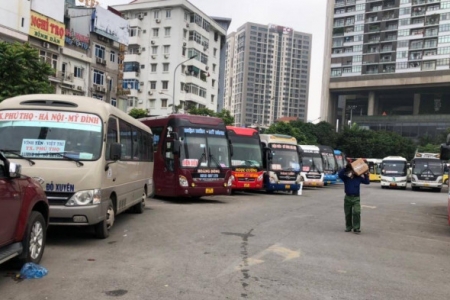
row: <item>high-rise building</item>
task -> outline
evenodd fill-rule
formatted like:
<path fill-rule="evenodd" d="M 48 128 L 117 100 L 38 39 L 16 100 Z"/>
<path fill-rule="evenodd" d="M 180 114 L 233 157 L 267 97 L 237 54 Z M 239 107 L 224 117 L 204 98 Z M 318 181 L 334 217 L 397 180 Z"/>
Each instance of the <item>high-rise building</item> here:
<path fill-rule="evenodd" d="M 408 137 L 416 138 L 425 135 L 434 135 L 450 127 L 450 63 L 450 1 L 422 0 L 327 0 L 327 21 L 325 49 L 324 80 L 321 114 L 322 118 L 340 127 L 344 124 L 355 123 L 366 128 L 393 131 Z"/>
<path fill-rule="evenodd" d="M 227 36 L 227 58 L 225 70 L 225 86 L 224 107 L 234 114 L 236 126 L 268 126 L 281 117 L 295 117 L 306 122 L 307 115 L 312 38 L 311 34 L 295 31 L 291 28 L 271 24 L 265 25 L 250 23 L 246 23 Z"/>
<path fill-rule="evenodd" d="M 129 92 L 129 109 L 135 108 L 148 109 L 150 115 L 164 115 L 176 110 L 181 112 L 190 107 L 203 107 L 216 111 L 218 106 L 220 64 L 222 49 L 226 42 L 226 29 L 222 26 L 223 18 L 217 21 L 203 12 L 186 0 L 173 0 L 169 1 L 161 0 L 137 0 L 127 4 L 114 6 L 130 23 L 130 41 L 124 63 L 123 88 Z"/>

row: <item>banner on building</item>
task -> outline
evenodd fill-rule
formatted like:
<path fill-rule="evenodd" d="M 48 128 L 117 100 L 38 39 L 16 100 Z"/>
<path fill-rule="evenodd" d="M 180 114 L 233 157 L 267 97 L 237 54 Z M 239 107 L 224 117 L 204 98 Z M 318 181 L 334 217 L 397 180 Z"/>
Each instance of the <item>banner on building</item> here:
<path fill-rule="evenodd" d="M 129 25 L 128 21 L 113 13 L 99 6 L 97 6 L 92 16 L 92 26 L 91 31 L 120 43 L 121 44 L 128 45 L 129 41 Z"/>
<path fill-rule="evenodd" d="M 272 32 L 274 32 L 286 34 L 288 35 L 293 33 L 294 32 L 292 28 L 288 27 L 281 26 L 273 24 L 269 24 L 269 30 Z"/>
<path fill-rule="evenodd" d="M 53 19 L 59 22 L 64 22 L 64 7 L 65 1 L 60 0 L 54 1 L 56 0 L 34 0 L 32 1 L 31 2 L 31 10 Z"/>
<path fill-rule="evenodd" d="M 59 22 L 53 19 L 33 11 L 31 11 L 31 17 L 29 35 L 47 42 L 58 45 L 63 47 L 65 38 L 65 27 L 64 23 Z"/>

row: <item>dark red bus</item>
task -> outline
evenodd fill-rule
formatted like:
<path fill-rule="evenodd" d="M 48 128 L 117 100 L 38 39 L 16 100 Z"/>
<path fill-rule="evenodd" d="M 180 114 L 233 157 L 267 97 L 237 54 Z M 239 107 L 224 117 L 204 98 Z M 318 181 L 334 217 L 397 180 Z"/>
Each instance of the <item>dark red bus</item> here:
<path fill-rule="evenodd" d="M 227 195 L 231 193 L 232 178 L 231 171 L 231 149 L 226 128 L 222 119 L 218 118 L 194 115 L 180 114 L 167 115 L 169 116 L 144 118 L 139 120 L 151 128 L 154 135 L 155 152 L 154 159 L 154 174 L 155 194 L 159 196 L 172 197 L 198 197 L 210 195 Z"/>
<path fill-rule="evenodd" d="M 262 151 L 260 138 L 257 130 L 250 128 L 246 128 L 227 126 L 228 136 L 233 146 L 232 169 L 233 170 L 232 174 L 234 179 L 232 185 L 232 190 L 263 189 L 263 178 L 264 172 L 262 160 Z"/>

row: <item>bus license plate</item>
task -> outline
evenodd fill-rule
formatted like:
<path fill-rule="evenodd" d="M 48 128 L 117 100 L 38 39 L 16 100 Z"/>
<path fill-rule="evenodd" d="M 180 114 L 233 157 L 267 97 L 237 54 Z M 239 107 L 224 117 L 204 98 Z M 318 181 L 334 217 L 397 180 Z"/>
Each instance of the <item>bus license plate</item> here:
<path fill-rule="evenodd" d="M 245 186 L 246 188 L 250 187 L 250 184 L 246 183 L 248 184 L 244 184 L 244 188 Z"/>
<path fill-rule="evenodd" d="M 290 185 L 285 185 L 285 189 L 290 189 Z"/>
<path fill-rule="evenodd" d="M 316 185 L 316 182 L 314 182 L 310 183 L 314 186 Z"/>
<path fill-rule="evenodd" d="M 206 188 L 206 189 L 205 193 L 208 194 L 213 194 L 214 193 L 214 189 L 212 188 Z"/>
<path fill-rule="evenodd" d="M 431 186 L 428 184 L 424 184 L 425 187 Z"/>
<path fill-rule="evenodd" d="M 390 186 L 395 187 L 398 185 L 395 183 L 391 183 Z"/>

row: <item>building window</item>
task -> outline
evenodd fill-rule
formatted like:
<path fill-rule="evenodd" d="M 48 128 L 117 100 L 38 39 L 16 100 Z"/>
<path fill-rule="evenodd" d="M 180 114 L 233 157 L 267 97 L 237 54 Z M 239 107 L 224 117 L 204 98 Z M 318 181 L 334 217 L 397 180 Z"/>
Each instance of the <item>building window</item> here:
<path fill-rule="evenodd" d="M 106 52 L 105 47 L 99 45 L 95 45 L 95 56 L 99 58 L 105 59 L 105 56 Z"/>
<path fill-rule="evenodd" d="M 170 52 L 170 45 L 164 45 L 164 54 L 169 54 Z"/>
<path fill-rule="evenodd" d="M 159 33 L 159 28 L 153 28 L 153 37 L 158 37 Z"/>
<path fill-rule="evenodd" d="M 215 85 L 215 81 L 216 80 L 212 79 L 212 87 L 216 86 Z"/>
<path fill-rule="evenodd" d="M 156 90 L 156 81 L 150 81 L 150 89 L 152 90 Z"/>
<path fill-rule="evenodd" d="M 113 79 L 111 79 L 113 78 L 109 79 L 108 84 L 108 90 L 111 91 L 112 91 L 113 85 Z"/>
<path fill-rule="evenodd" d="M 155 108 L 155 105 L 156 99 L 149 99 L 149 108 Z"/>
<path fill-rule="evenodd" d="M 161 108 L 167 108 L 167 105 L 168 99 L 161 99 Z"/>
<path fill-rule="evenodd" d="M 154 55 L 158 54 L 158 46 L 152 46 L 152 55 Z"/>
<path fill-rule="evenodd" d="M 135 89 L 135 90 L 139 89 L 139 81 L 135 79 L 124 79 L 122 84 L 122 88 L 125 89 L 129 90 L 130 89 Z"/>
<path fill-rule="evenodd" d="M 115 98 L 111 98 L 111 100 L 110 104 L 115 107 L 117 107 L 117 102 Z"/>
<path fill-rule="evenodd" d="M 216 57 L 217 51 L 217 50 L 215 47 L 213 50 L 213 56 Z"/>
<path fill-rule="evenodd" d="M 188 32 L 185 28 L 183 31 L 183 38 L 186 39 L 187 39 L 187 36 Z"/>
<path fill-rule="evenodd" d="M 48 64 L 55 70 L 57 69 L 57 65 L 58 55 L 48 52 L 41 50 L 39 56 L 41 61 L 45 62 Z"/>
<path fill-rule="evenodd" d="M 111 62 L 115 62 L 115 58 L 116 56 L 114 51 L 111 51 L 110 54 L 110 60 Z"/>
<path fill-rule="evenodd" d="M 160 11 L 159 10 L 155 10 L 154 13 L 154 19 L 159 19 L 159 15 Z"/>
<path fill-rule="evenodd" d="M 167 19 L 171 18 L 171 11 L 172 10 L 168 9 L 166 11 L 166 18 L 169 18 Z"/>
<path fill-rule="evenodd" d="M 162 81 L 162 89 L 164 90 L 168 90 L 168 81 Z"/>
<path fill-rule="evenodd" d="M 97 94 L 92 94 L 92 98 L 103 101 L 103 95 Z"/>
<path fill-rule="evenodd" d="M 216 70 L 216 64 L 212 64 L 212 71 L 215 72 Z"/>
<path fill-rule="evenodd" d="M 138 27 L 131 27 L 129 31 L 130 35 L 130 37 L 132 37 L 139 36 L 140 32 L 140 28 Z"/>
<path fill-rule="evenodd" d="M 163 63 L 163 72 L 169 72 L 169 63 Z"/>
<path fill-rule="evenodd" d="M 93 83 L 99 85 L 103 85 L 104 81 L 104 72 L 98 71 L 99 70 L 94 70 Z"/>
<path fill-rule="evenodd" d="M 83 78 L 83 69 L 80 67 L 74 66 L 74 77 L 81 78 Z"/>
<path fill-rule="evenodd" d="M 151 64 L 151 71 L 152 73 L 156 73 L 157 71 L 157 64 Z"/>
<path fill-rule="evenodd" d="M 165 37 L 170 37 L 171 28 L 169 27 L 165 27 Z"/>
<path fill-rule="evenodd" d="M 214 102 L 215 95 L 211 95 L 211 103 L 215 103 Z"/>

